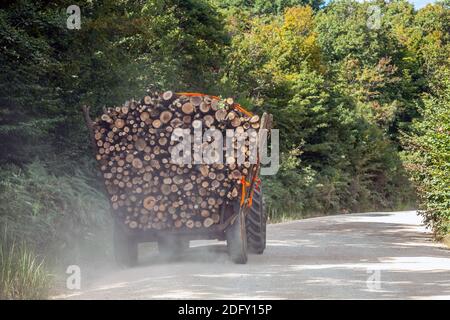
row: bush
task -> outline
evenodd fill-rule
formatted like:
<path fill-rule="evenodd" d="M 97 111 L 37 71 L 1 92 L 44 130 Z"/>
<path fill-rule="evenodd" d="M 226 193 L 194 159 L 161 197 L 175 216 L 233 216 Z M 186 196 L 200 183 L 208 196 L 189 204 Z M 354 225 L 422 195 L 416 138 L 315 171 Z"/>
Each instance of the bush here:
<path fill-rule="evenodd" d="M 411 176 L 411 178 L 415 185 L 419 198 L 420 212 L 428 226 L 432 228 L 437 238 L 442 238 L 450 233 L 450 154 L 450 80 L 447 79 L 446 83 L 447 89 L 442 91 L 442 94 L 428 97 L 424 100 L 424 107 L 422 111 L 423 119 L 413 124 L 414 133 L 404 137 L 404 143 L 407 150 L 404 154 L 405 165 Z"/>
<path fill-rule="evenodd" d="M 294 218 L 300 218 L 305 212 L 309 208 L 309 204 L 306 200 L 310 191 L 311 193 L 311 186 L 314 179 L 315 172 L 308 167 L 300 169 L 299 149 L 295 149 L 287 154 L 282 154 L 280 168 L 277 174 L 274 176 L 263 177 L 263 184 L 266 209 L 270 222 L 276 222 Z"/>
<path fill-rule="evenodd" d="M 45 268 L 44 261 L 37 256 L 24 245 L 18 245 L 13 242 L 4 241 L 0 246 L 0 299 L 39 299 L 46 298 L 51 282 L 52 278 Z"/>
<path fill-rule="evenodd" d="M 110 223 L 107 200 L 104 195 L 95 184 L 92 174 L 80 169 L 80 165 L 69 174 L 56 175 L 40 162 L 35 161 L 21 169 L 12 166 L 3 168 L 0 174 L 0 226 L 5 229 L 8 237 L 12 235 L 40 254 L 48 254 L 58 260 L 62 260 L 66 257 L 70 257 L 71 261 L 101 256 L 97 252 L 104 252 L 108 248 L 105 242 L 105 236 L 109 229 Z"/>
<path fill-rule="evenodd" d="M 275 222 L 289 218 L 300 218 L 312 215 L 371 211 L 378 210 L 394 210 L 412 206 L 414 202 L 414 194 L 403 168 L 401 161 L 395 148 L 376 126 L 368 123 L 353 113 L 347 112 L 348 117 L 328 130 L 329 140 L 325 142 L 332 146 L 319 161 L 315 158 L 308 157 L 307 152 L 311 150 L 311 145 L 304 145 L 282 155 L 279 173 L 274 176 L 264 178 L 263 186 L 265 191 L 266 205 L 270 218 Z"/>

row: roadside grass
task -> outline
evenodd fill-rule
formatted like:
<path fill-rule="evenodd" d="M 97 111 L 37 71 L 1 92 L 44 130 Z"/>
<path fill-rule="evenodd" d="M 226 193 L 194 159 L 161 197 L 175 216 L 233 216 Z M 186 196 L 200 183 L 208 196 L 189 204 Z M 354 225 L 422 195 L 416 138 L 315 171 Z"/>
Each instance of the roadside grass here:
<path fill-rule="evenodd" d="M 332 215 L 331 213 L 329 214 L 313 212 L 308 213 L 290 212 L 286 212 L 278 213 L 268 212 L 268 223 L 272 224 L 288 222 L 296 220 L 325 216 Z"/>
<path fill-rule="evenodd" d="M 444 236 L 442 241 L 450 250 L 450 234 L 446 235 L 445 238 Z"/>
<path fill-rule="evenodd" d="M 46 269 L 44 259 L 37 256 L 23 244 L 18 244 L 14 242 L 8 244 L 4 242 L 0 245 L 0 299 L 46 299 L 52 282 L 52 276 Z"/>
<path fill-rule="evenodd" d="M 296 220 L 319 217 L 344 214 L 369 212 L 386 211 L 386 208 L 374 208 L 363 210 L 355 211 L 343 210 L 332 212 L 309 211 L 305 212 L 300 209 L 298 211 L 286 210 L 279 210 L 272 208 L 267 208 L 268 223 L 272 224 L 288 222 Z M 390 211 L 402 211 L 417 210 L 412 202 L 410 203 L 402 203 L 398 205 L 393 208 L 387 209 Z M 444 242 L 450 248 L 450 234 Z"/>
<path fill-rule="evenodd" d="M 11 165 L 0 167 L 0 240 L 0 299 L 44 299 L 55 287 L 63 276 L 68 265 L 79 265 L 87 269 L 112 256 L 110 239 L 111 221 L 108 202 L 96 180 L 93 168 L 83 163 L 73 163 L 73 169 L 57 170 L 57 166 L 51 166 L 36 160 L 22 168 Z"/>

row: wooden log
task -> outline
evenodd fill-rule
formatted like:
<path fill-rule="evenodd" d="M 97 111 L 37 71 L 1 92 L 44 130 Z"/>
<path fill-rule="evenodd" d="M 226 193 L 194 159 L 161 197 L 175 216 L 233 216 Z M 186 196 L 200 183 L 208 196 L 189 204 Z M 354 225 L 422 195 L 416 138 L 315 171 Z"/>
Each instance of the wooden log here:
<path fill-rule="evenodd" d="M 231 111 L 227 114 L 226 119 L 227 119 L 231 121 L 238 117 L 236 113 L 233 111 Z"/>
<path fill-rule="evenodd" d="M 125 126 L 125 122 L 124 120 L 119 118 L 120 119 L 116 119 L 114 122 L 114 126 L 119 129 L 121 129 Z"/>
<path fill-rule="evenodd" d="M 208 113 L 210 110 L 211 109 L 209 104 L 205 102 L 201 102 L 199 106 L 199 110 L 204 113 Z"/>
<path fill-rule="evenodd" d="M 161 120 L 157 119 L 153 120 L 152 124 L 153 128 L 160 128 L 162 124 Z"/>
<path fill-rule="evenodd" d="M 203 119 L 205 123 L 206 127 L 210 128 L 214 123 L 215 121 L 214 117 L 210 115 L 205 115 Z"/>
<path fill-rule="evenodd" d="M 214 189 L 216 189 L 220 186 L 220 182 L 216 180 L 213 180 L 211 183 L 211 187 Z"/>
<path fill-rule="evenodd" d="M 203 101 L 202 97 L 198 96 L 194 96 L 190 97 L 190 103 L 194 106 L 199 106 Z"/>
<path fill-rule="evenodd" d="M 200 213 L 202 217 L 206 218 L 210 216 L 210 214 L 209 210 L 203 209 Z"/>
<path fill-rule="evenodd" d="M 186 221 L 186 227 L 192 229 L 194 226 L 194 221 L 190 219 Z"/>
<path fill-rule="evenodd" d="M 140 117 L 140 120 L 144 122 L 150 118 L 150 114 L 147 112 L 145 111 L 141 113 L 139 117 Z"/>
<path fill-rule="evenodd" d="M 169 111 L 163 111 L 160 116 L 160 120 L 163 124 L 167 124 L 171 119 L 172 117 L 172 113 Z"/>
<path fill-rule="evenodd" d="M 260 127 L 260 123 L 258 122 L 254 123 L 252 123 L 251 126 L 253 129 L 259 129 Z"/>
<path fill-rule="evenodd" d="M 132 221 L 129 223 L 129 227 L 132 229 L 135 229 L 138 225 L 136 221 Z"/>
<path fill-rule="evenodd" d="M 150 105 L 152 100 L 150 96 L 145 96 L 143 100 L 144 102 L 144 104 L 149 105 Z"/>
<path fill-rule="evenodd" d="M 220 215 L 216 213 L 213 213 L 211 216 L 212 219 L 214 223 L 219 223 L 220 221 Z"/>
<path fill-rule="evenodd" d="M 194 106 L 190 103 L 186 103 L 182 105 L 182 111 L 186 114 L 192 114 L 194 110 Z"/>
<path fill-rule="evenodd" d="M 192 121 L 192 117 L 190 116 L 183 116 L 183 123 L 188 124 L 190 124 Z"/>
<path fill-rule="evenodd" d="M 136 142 L 135 141 L 135 146 L 136 150 L 140 151 L 144 151 L 144 150 L 147 146 L 145 139 L 141 138 L 138 138 Z"/>
<path fill-rule="evenodd" d="M 174 99 L 174 93 L 171 91 L 167 91 L 165 92 L 164 92 L 162 96 L 163 100 L 167 101 L 171 101 L 172 99 L 173 97 Z"/>
<path fill-rule="evenodd" d="M 175 220 L 174 224 L 175 228 L 179 228 L 182 227 L 182 223 L 183 224 L 181 220 L 180 219 L 176 219 L 178 220 Z"/>
<path fill-rule="evenodd" d="M 231 120 L 231 125 L 236 128 L 237 126 L 238 128 L 241 124 L 241 121 L 239 117 L 236 117 Z"/>
<path fill-rule="evenodd" d="M 143 201 L 143 205 L 145 209 L 149 210 L 153 208 L 156 203 L 156 201 L 155 197 L 151 196 L 147 196 Z"/>
<path fill-rule="evenodd" d="M 132 166 L 137 169 L 141 169 L 143 166 L 143 165 L 142 161 L 138 158 L 134 158 L 132 161 Z"/>
<path fill-rule="evenodd" d="M 162 194 L 167 195 L 168 195 L 172 192 L 171 190 L 171 186 L 167 184 L 163 184 L 161 187 L 161 190 Z"/>
<path fill-rule="evenodd" d="M 199 120 L 195 120 L 192 122 L 192 126 L 194 129 L 198 129 L 202 127 L 202 122 Z"/>
<path fill-rule="evenodd" d="M 104 114 L 101 116 L 101 120 L 108 123 L 112 123 L 113 122 L 110 116 L 106 114 Z"/>
<path fill-rule="evenodd" d="M 174 128 L 178 128 L 178 127 L 182 126 L 183 122 L 183 121 L 178 118 L 174 118 L 174 119 L 170 121 L 170 126 Z"/>
<path fill-rule="evenodd" d="M 210 104 L 211 108 L 213 111 L 217 111 L 219 108 L 219 101 L 216 99 L 212 99 Z"/>
<path fill-rule="evenodd" d="M 208 228 L 212 225 L 214 224 L 214 220 L 213 219 L 208 217 L 208 218 L 205 219 L 203 223 L 203 226 L 207 228 Z"/>
<path fill-rule="evenodd" d="M 260 119 L 261 118 L 257 115 L 253 115 L 249 120 L 249 123 L 253 124 L 255 123 L 259 123 Z"/>
<path fill-rule="evenodd" d="M 166 145 L 168 141 L 167 138 L 163 137 L 158 140 L 159 145 L 164 146 Z"/>
<path fill-rule="evenodd" d="M 225 120 L 227 116 L 227 111 L 224 109 L 220 109 L 215 112 L 215 117 L 218 122 L 221 122 Z"/>
<path fill-rule="evenodd" d="M 199 168 L 199 170 L 202 176 L 207 177 L 209 173 L 209 166 L 205 165 L 200 165 Z"/>

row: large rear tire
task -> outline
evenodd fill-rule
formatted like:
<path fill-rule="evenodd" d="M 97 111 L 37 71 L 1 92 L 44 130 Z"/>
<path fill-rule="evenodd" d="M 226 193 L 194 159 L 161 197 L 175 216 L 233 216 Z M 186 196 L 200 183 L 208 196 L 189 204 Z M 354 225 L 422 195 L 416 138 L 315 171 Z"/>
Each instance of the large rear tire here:
<path fill-rule="evenodd" d="M 245 224 L 245 219 L 244 215 L 240 213 L 235 219 L 232 225 L 229 226 L 226 232 L 227 243 L 228 251 L 230 257 L 233 262 L 237 264 L 243 264 L 247 263 L 247 238 Z M 239 212 L 239 206 L 238 203 L 235 207 L 235 212 Z"/>
<path fill-rule="evenodd" d="M 117 264 L 122 267 L 133 267 L 137 265 L 138 261 L 138 242 L 132 237 L 126 234 L 122 227 L 116 222 L 115 224 L 113 237 L 114 247 L 114 253 Z"/>
<path fill-rule="evenodd" d="M 246 218 L 246 227 L 247 235 L 248 251 L 252 253 L 258 254 L 262 254 L 266 247 L 266 234 L 267 216 L 264 209 L 262 189 L 260 185 L 259 188 L 255 188 L 254 191 L 252 203 L 252 207 L 249 208 Z"/>

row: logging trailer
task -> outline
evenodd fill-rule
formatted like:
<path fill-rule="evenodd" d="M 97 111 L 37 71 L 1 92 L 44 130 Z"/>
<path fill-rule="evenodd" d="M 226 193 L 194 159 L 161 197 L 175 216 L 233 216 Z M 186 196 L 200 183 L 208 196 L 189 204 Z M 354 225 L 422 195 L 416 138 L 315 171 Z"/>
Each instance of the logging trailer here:
<path fill-rule="evenodd" d="M 248 175 L 242 177 L 240 185 L 240 197 L 230 203 L 224 201 L 220 208 L 220 221 L 207 228 L 186 228 L 157 230 L 153 229 L 147 230 L 129 229 L 117 215 L 113 215 L 114 223 L 114 232 L 113 236 L 114 252 L 117 263 L 122 266 L 129 267 L 135 266 L 138 262 L 138 244 L 145 242 L 157 242 L 160 254 L 168 256 L 175 256 L 180 254 L 188 248 L 190 240 L 225 240 L 230 258 L 235 263 L 244 265 L 247 261 L 247 253 L 262 254 L 266 247 L 266 228 L 267 216 L 264 208 L 263 195 L 263 189 L 258 175 L 260 171 L 260 161 L 258 152 L 256 164 L 252 164 L 248 171 Z M 82 110 L 89 132 L 95 154 L 99 150 L 94 138 L 94 126 L 89 114 L 89 107 L 83 106 Z M 260 120 L 259 129 L 266 129 L 270 132 L 272 121 L 272 115 L 264 113 Z M 235 103 L 233 107 L 246 114 L 252 116 L 250 112 Z M 176 93 L 185 96 L 207 96 L 199 93 Z M 218 97 L 208 96 L 218 99 Z"/>

